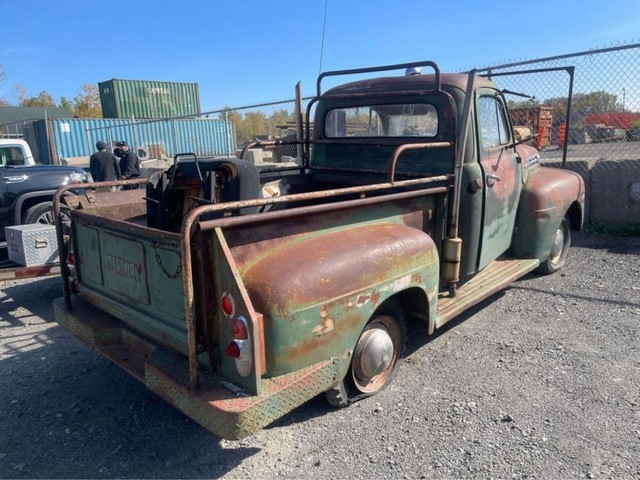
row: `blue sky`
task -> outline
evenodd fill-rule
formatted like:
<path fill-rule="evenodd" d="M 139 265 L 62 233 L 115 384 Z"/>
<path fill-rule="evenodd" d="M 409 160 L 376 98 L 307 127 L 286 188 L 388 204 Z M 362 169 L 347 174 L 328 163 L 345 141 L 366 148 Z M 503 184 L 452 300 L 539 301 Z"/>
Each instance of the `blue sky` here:
<path fill-rule="evenodd" d="M 233 107 L 292 98 L 294 84 L 301 79 L 305 96 L 313 94 L 319 69 L 325 0 L 309 0 L 264 2 L 239 0 L 234 2 L 197 0 L 181 2 L 118 0 L 104 2 L 68 1 L 62 2 L 1 0 L 2 24 L 0 56 L 6 75 L 0 86 L 0 95 L 14 102 L 12 91 L 16 83 L 24 85 L 31 96 L 45 89 L 58 100 L 60 96 L 74 97 L 84 83 L 96 83 L 113 78 L 191 82 L 198 82 L 203 112 L 227 105 Z M 476 2 L 467 0 L 436 2 L 425 0 L 328 0 L 322 70 L 332 70 L 430 59 L 438 62 L 444 71 L 492 65 L 509 61 L 562 54 L 609 46 L 618 43 L 640 40 L 640 3 L 636 0 L 582 1 L 566 0 L 525 2 L 503 1 Z"/>

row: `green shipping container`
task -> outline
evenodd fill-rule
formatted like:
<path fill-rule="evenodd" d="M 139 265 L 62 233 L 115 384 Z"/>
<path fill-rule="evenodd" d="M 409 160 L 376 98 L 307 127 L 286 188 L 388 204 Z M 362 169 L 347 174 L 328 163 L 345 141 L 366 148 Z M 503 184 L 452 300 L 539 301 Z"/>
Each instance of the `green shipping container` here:
<path fill-rule="evenodd" d="M 187 83 L 133 80 L 112 79 L 98 84 L 103 114 L 104 118 L 148 119 L 192 116 L 199 115 L 200 109 L 198 83 Z"/>

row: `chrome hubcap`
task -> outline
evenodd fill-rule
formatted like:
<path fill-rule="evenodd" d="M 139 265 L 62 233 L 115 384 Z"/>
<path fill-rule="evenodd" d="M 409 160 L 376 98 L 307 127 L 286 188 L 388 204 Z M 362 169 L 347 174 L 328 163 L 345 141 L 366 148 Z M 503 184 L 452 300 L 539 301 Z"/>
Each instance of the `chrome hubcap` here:
<path fill-rule="evenodd" d="M 393 317 L 382 315 L 368 325 L 360 337 L 354 350 L 352 362 L 352 374 L 355 385 L 359 391 L 366 393 L 373 393 L 383 388 L 390 380 L 394 371 L 402 340 L 402 334 L 398 325 Z"/>
<path fill-rule="evenodd" d="M 359 365 L 363 377 L 369 379 L 381 373 L 390 366 L 393 356 L 394 349 L 393 342 L 387 331 L 380 328 L 376 328 L 368 331 L 364 334 L 359 346 L 361 346 L 360 359 Z"/>
<path fill-rule="evenodd" d="M 564 229 L 562 224 L 556 232 L 551 251 L 550 256 L 551 261 L 555 262 L 559 259 L 563 249 L 564 245 Z"/>

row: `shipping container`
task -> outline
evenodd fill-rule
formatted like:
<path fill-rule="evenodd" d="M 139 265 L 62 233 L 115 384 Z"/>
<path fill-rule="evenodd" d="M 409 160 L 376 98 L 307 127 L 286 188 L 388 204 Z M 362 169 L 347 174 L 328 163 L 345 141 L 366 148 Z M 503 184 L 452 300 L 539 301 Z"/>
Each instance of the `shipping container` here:
<path fill-rule="evenodd" d="M 200 115 L 200 105 L 198 83 L 193 83 L 112 79 L 98 84 L 103 114 L 104 118 L 148 119 L 192 116 Z"/>
<path fill-rule="evenodd" d="M 150 158 L 171 158 L 178 153 L 194 153 L 199 156 L 220 156 L 235 155 L 233 123 L 224 119 L 204 118 L 197 119 L 171 119 L 155 121 L 138 122 L 122 119 L 53 119 L 35 121 L 33 127 L 34 132 L 33 139 L 38 141 L 29 141 L 31 148 L 38 151 L 38 161 L 45 164 L 70 163 L 81 165 L 88 164 L 88 157 L 95 152 L 96 141 L 101 140 L 113 146 L 116 141 L 123 140 L 140 149 L 141 161 Z"/>

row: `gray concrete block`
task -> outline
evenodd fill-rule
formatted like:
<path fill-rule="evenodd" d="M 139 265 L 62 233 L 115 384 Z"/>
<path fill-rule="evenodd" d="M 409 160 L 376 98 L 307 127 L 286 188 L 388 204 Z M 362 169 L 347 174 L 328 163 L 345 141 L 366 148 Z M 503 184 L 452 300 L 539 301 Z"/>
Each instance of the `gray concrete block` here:
<path fill-rule="evenodd" d="M 640 199 L 637 192 L 640 191 L 640 160 L 622 160 L 618 161 L 600 160 L 591 171 L 591 222 L 608 225 L 620 225 L 640 223 Z"/>

